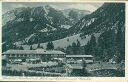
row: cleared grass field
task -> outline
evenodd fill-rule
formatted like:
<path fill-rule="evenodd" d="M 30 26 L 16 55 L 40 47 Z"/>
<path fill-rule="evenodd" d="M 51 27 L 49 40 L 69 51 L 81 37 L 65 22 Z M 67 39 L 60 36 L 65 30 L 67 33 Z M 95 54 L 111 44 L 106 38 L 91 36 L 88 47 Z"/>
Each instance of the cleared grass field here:
<path fill-rule="evenodd" d="M 29 69 L 27 68 L 36 67 L 41 67 L 54 66 L 58 64 L 57 62 L 42 62 L 44 63 L 34 64 L 27 63 L 21 64 L 8 64 L 8 67 L 10 67 L 10 70 L 14 70 L 21 71 L 19 70 L 27 71 Z"/>

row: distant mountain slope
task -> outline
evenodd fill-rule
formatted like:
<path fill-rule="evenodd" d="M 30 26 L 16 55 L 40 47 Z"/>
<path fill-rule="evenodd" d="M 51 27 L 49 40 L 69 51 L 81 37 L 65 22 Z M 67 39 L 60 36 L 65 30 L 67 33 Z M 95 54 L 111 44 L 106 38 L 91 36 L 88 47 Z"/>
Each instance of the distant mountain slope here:
<path fill-rule="evenodd" d="M 69 17 L 66 17 L 62 11 L 58 10 L 55 9 L 48 5 L 44 5 L 46 6 L 35 7 L 31 8 L 27 7 L 17 8 L 2 15 L 3 24 L 2 29 L 2 40 L 5 44 L 9 45 L 11 43 L 22 41 L 23 44 L 27 44 L 42 43 L 49 41 L 51 41 L 61 39 L 66 37 L 71 34 L 68 31 L 68 30 L 71 26 L 75 24 L 74 21 L 79 21 L 77 20 L 73 20 Z M 77 14 L 79 16 L 81 16 L 81 13 L 80 15 L 78 11 Z M 76 10 L 79 11 L 81 12 L 81 10 Z"/>
<path fill-rule="evenodd" d="M 36 20 L 37 21 L 42 20 L 43 22 L 43 18 L 45 18 L 44 20 L 47 22 L 50 21 L 49 24 L 50 22 L 53 23 L 51 22 L 56 23 L 54 22 L 58 21 L 58 23 L 63 23 L 64 24 L 67 22 L 62 20 L 67 20 L 69 19 L 65 17 L 62 12 L 51 7 L 51 6 L 46 5 L 44 6 L 30 8 L 28 7 L 17 8 L 11 11 L 6 12 L 8 13 L 3 14 L 2 18 L 3 20 L 3 26 L 8 22 L 13 20 L 14 21 L 27 21 L 25 20 L 35 21 Z M 67 23 L 70 23 L 69 20 Z M 59 18 L 60 19 L 57 18 L 58 16 Z M 46 19 L 47 19 L 47 21 L 45 20 Z"/>
<path fill-rule="evenodd" d="M 118 4 L 120 3 L 105 3 L 107 4 L 103 4 L 102 7 L 101 7 L 91 14 L 89 15 L 87 15 L 80 20 L 80 21 L 71 28 L 70 27 L 72 34 L 74 30 L 74 33 L 79 32 L 83 32 L 86 34 L 84 35 L 91 33 L 98 32 L 102 32 L 110 29 L 114 29 L 117 30 L 117 28 L 121 26 L 122 29 L 124 29 L 125 17 L 124 19 L 125 13 L 125 5 L 122 3 Z"/>
<path fill-rule="evenodd" d="M 89 14 L 91 14 L 91 12 L 86 10 L 82 10 L 74 9 L 66 9 L 62 10 L 63 14 L 67 17 L 71 19 L 69 20 L 71 20 L 75 23 L 79 21 L 80 19 Z"/>

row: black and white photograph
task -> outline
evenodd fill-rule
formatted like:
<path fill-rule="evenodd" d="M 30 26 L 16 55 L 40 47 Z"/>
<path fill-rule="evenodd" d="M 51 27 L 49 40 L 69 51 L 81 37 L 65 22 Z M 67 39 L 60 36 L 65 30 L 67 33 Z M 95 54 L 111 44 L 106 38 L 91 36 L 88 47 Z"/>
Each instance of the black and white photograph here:
<path fill-rule="evenodd" d="M 99 2 L 92 3 L 86 2 L 82 3 L 64 2 L 2 2 L 2 59 L 1 57 L 2 65 L 2 76 L 6 76 L 35 77 L 125 77 L 125 3 Z"/>

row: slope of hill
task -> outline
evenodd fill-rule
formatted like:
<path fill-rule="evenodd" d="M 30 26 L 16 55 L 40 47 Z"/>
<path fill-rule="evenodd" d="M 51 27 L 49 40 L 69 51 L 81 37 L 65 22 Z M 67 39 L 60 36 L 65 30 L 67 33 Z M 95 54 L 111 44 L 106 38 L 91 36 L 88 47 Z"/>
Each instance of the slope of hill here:
<path fill-rule="evenodd" d="M 52 41 L 54 45 L 55 50 L 56 49 L 58 48 L 62 48 L 66 49 L 70 44 L 71 46 L 73 42 L 77 43 L 77 40 L 80 41 L 81 46 L 87 45 L 88 41 L 90 41 L 91 37 L 91 35 L 86 35 L 86 38 L 82 38 L 81 39 L 80 34 L 76 34 L 76 35 L 71 36 L 61 39 L 53 41 Z M 30 49 L 30 45 L 23 45 L 22 44 L 23 44 L 22 41 L 18 41 L 20 42 L 15 42 L 16 45 L 20 47 L 21 45 L 24 47 L 22 48 L 26 49 Z M 45 50 L 47 47 L 47 42 L 45 43 L 40 43 L 40 46 L 44 48 Z M 96 37 L 96 40 L 97 42 L 100 35 L 100 33 L 97 33 L 93 35 Z M 38 45 L 39 44 L 33 44 L 32 47 L 34 49 L 36 49 Z"/>
<path fill-rule="evenodd" d="M 92 41 L 85 47 L 91 51 L 88 52 L 87 50 L 88 54 L 93 54 L 97 59 L 99 56 L 100 60 L 102 57 L 105 61 L 109 61 L 109 59 L 113 59 L 115 61 L 120 62 L 120 61 L 125 59 L 125 4 L 123 3 L 106 3 L 101 6 L 101 7 L 91 14 L 84 17 L 77 23 L 74 26 L 69 29 L 71 34 L 76 33 L 74 34 L 81 33 L 81 37 L 83 37 L 87 35 L 93 35 L 95 33 L 101 33 L 101 34 L 98 39 L 98 43 L 96 45 L 94 40 L 94 42 Z"/>

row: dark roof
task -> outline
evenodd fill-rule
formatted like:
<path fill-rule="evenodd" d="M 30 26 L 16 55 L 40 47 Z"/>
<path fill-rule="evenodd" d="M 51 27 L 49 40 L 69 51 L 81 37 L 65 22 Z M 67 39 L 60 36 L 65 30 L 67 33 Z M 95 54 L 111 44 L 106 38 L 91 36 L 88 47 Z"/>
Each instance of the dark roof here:
<path fill-rule="evenodd" d="M 66 57 L 94 57 L 91 55 L 66 55 Z"/>
<path fill-rule="evenodd" d="M 34 50 L 11 50 L 13 49 L 9 50 L 5 52 L 2 53 L 5 54 L 65 54 L 65 53 L 61 51 L 51 50 L 38 49 Z"/>

